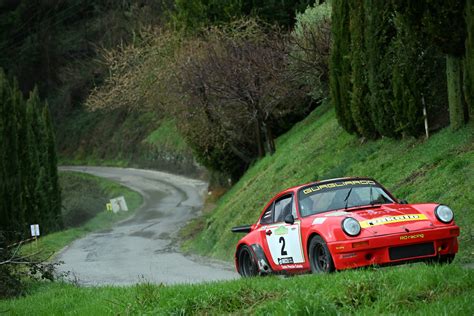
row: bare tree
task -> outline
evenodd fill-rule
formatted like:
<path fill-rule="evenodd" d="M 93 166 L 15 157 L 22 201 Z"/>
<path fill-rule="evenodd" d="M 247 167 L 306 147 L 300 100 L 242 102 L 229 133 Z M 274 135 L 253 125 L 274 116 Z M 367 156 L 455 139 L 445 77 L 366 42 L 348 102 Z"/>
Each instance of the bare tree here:
<path fill-rule="evenodd" d="M 304 92 L 295 85 L 295 79 L 288 70 L 288 39 L 276 29 L 263 28 L 254 21 L 248 20 L 234 26 L 231 30 L 214 28 L 209 31 L 205 40 L 198 44 L 197 53 L 191 55 L 181 67 L 181 71 L 183 92 L 187 93 L 194 106 L 204 107 L 213 121 L 221 126 L 223 131 L 234 145 L 233 151 L 245 161 L 254 159 L 256 152 L 248 149 L 249 142 L 255 146 L 258 157 L 263 157 L 266 153 L 273 154 L 275 150 L 274 134 L 273 130 L 276 120 L 302 108 Z M 242 148 L 247 148 L 247 153 L 242 153 Z M 238 146 L 244 142 L 248 146 Z"/>

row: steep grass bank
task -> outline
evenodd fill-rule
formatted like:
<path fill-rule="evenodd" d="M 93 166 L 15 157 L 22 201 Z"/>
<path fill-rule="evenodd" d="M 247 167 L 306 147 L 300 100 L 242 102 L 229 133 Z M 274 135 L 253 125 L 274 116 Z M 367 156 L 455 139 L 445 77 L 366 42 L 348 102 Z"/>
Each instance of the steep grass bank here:
<path fill-rule="evenodd" d="M 245 279 L 233 281 L 194 285 L 161 286 L 144 283 L 129 287 L 118 287 L 82 288 L 62 283 L 38 283 L 31 285 L 29 296 L 7 301 L 0 301 L 0 310 L 10 315 L 199 315 L 247 314 L 268 315 L 464 315 L 471 315 L 474 308 L 474 270 L 463 269 L 456 265 L 444 266 L 429 266 L 420 264 L 416 265 L 369 270 L 355 270 L 326 275 L 309 275 L 286 278 L 273 277 Z"/>
<path fill-rule="evenodd" d="M 63 231 L 55 232 L 39 238 L 37 244 L 33 243 L 23 246 L 22 251 L 24 254 L 40 252 L 41 256 L 49 256 L 54 254 L 75 240 L 82 237 L 91 232 L 110 228 L 115 223 L 132 215 L 135 210 L 142 204 L 142 196 L 138 193 L 126 187 L 109 180 L 87 174 L 72 172 L 60 172 L 59 176 L 62 191 L 63 207 L 63 218 L 66 226 Z M 114 198 L 118 196 L 124 196 L 129 208 L 129 212 L 122 212 L 115 214 L 106 211 L 106 205 L 110 198 Z"/>
<path fill-rule="evenodd" d="M 230 232 L 230 227 L 255 222 L 265 203 L 279 191 L 292 186 L 321 179 L 348 176 L 362 176 L 373 177 L 382 183 L 398 197 L 406 199 L 410 202 L 436 202 L 449 205 L 454 211 L 457 223 L 461 226 L 460 251 L 456 260 L 467 262 L 474 261 L 474 179 L 474 123 L 454 132 L 447 128 L 437 133 L 427 140 L 410 138 L 401 140 L 385 139 L 363 142 L 359 139 L 344 132 L 335 119 L 334 111 L 327 106 L 322 106 L 284 135 L 278 139 L 276 155 L 268 156 L 254 165 L 240 180 L 234 187 L 221 198 L 214 212 L 200 219 L 202 232 L 195 238 L 185 243 L 184 248 L 203 254 L 226 260 L 232 260 L 236 242 L 241 236 Z"/>

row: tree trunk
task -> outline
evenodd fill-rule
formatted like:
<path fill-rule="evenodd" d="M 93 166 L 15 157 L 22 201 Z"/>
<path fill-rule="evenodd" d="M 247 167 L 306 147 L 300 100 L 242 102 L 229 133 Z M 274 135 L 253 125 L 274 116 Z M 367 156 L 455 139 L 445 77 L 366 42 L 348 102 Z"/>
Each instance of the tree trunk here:
<path fill-rule="evenodd" d="M 448 99 L 449 104 L 450 124 L 452 129 L 458 129 L 464 125 L 466 120 L 462 93 L 462 84 L 461 63 L 461 59 L 457 57 L 450 55 L 446 55 L 446 69 L 447 77 Z"/>
<path fill-rule="evenodd" d="M 275 145 L 274 141 L 273 134 L 269 125 L 270 124 L 264 123 L 263 124 L 263 131 L 265 136 L 266 148 L 267 152 L 271 155 L 273 155 L 275 152 Z"/>
<path fill-rule="evenodd" d="M 255 125 L 256 139 L 258 151 L 258 156 L 259 158 L 263 158 L 265 154 L 265 152 L 262 139 L 261 128 L 261 123 L 259 119 L 257 118 L 255 121 Z"/>

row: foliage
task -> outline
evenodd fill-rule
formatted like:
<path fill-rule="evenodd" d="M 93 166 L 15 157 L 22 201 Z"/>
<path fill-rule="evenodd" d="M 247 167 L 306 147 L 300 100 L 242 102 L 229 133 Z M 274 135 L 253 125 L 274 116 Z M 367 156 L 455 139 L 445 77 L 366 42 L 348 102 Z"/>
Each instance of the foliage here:
<path fill-rule="evenodd" d="M 470 124 L 456 133 L 446 128 L 425 141 L 408 138 L 401 140 L 384 139 L 362 143 L 354 136 L 347 134 L 337 123 L 333 110 L 327 104 L 318 108 L 309 116 L 277 140 L 278 148 L 275 155 L 266 157 L 255 164 L 219 201 L 215 210 L 204 218 L 206 229 L 201 232 L 197 238 L 186 243 L 186 248 L 204 255 L 209 255 L 230 261 L 233 259 L 236 243 L 242 236 L 231 232 L 231 227 L 241 225 L 254 223 L 265 205 L 275 194 L 289 187 L 317 180 L 349 176 L 362 176 L 373 177 L 385 186 L 397 197 L 407 199 L 410 203 L 435 202 L 449 205 L 455 212 L 456 222 L 461 226 L 460 249 L 457 260 L 466 262 L 473 261 L 474 244 L 472 238 L 474 215 L 470 210 L 474 197 L 466 193 L 474 190 L 474 125 Z"/>
<path fill-rule="evenodd" d="M 396 31 L 393 19 L 393 10 L 391 1 L 364 0 L 364 4 L 366 17 L 366 25 L 364 37 L 367 61 L 368 101 L 368 109 L 370 116 L 375 128 L 379 134 L 393 137 L 397 135 L 395 123 L 395 113 L 391 103 L 394 98 L 392 88 L 392 70 L 396 59 L 394 50 L 391 44 Z"/>
<path fill-rule="evenodd" d="M 0 105 L 1 109 L 0 124 L 1 139 L 0 150 L 0 176 L 2 184 L 0 195 L 0 230 L 8 241 L 20 239 L 27 236 L 29 224 L 40 224 L 44 233 L 54 231 L 62 227 L 60 212 L 61 203 L 59 186 L 57 180 L 56 153 L 53 130 L 50 123 L 47 105 L 41 102 L 36 89 L 31 93 L 29 99 L 25 102 L 16 82 L 10 84 L 3 72 L 0 69 Z"/>
<path fill-rule="evenodd" d="M 466 49 L 464 66 L 465 76 L 465 86 L 464 84 L 465 91 L 466 101 L 470 106 L 469 110 L 471 117 L 474 116 L 474 4 L 472 0 L 467 0 L 466 7 L 466 22 L 467 26 Z"/>
<path fill-rule="evenodd" d="M 364 40 L 364 34 L 366 26 L 365 15 L 365 10 L 370 10 L 370 8 L 364 8 L 364 0 L 350 1 L 350 26 L 349 30 L 351 34 L 351 64 L 352 74 L 351 78 L 352 86 L 352 90 L 350 104 L 350 108 L 355 125 L 359 134 L 366 138 L 373 139 L 378 136 L 371 118 L 371 111 L 369 103 L 368 77 L 366 52 Z"/>
<path fill-rule="evenodd" d="M 424 39 L 425 48 L 434 47 L 441 52 L 446 55 L 445 74 L 447 77 L 447 86 L 449 106 L 450 122 L 452 128 L 456 129 L 462 126 L 468 119 L 467 105 L 463 102 L 464 98 L 462 88 L 461 59 L 465 55 L 466 24 L 464 14 L 466 1 L 450 1 L 427 0 L 407 3 L 410 1 L 402 0 L 404 1 L 393 1 L 397 12 L 414 36 Z"/>
<path fill-rule="evenodd" d="M 339 124 L 349 133 L 356 133 L 357 131 L 350 107 L 351 99 L 350 91 L 352 90 L 351 75 L 351 61 L 350 57 L 351 51 L 351 34 L 349 28 L 350 24 L 349 7 L 349 2 L 342 0 L 334 0 L 332 7 L 332 34 L 333 42 L 330 53 L 330 92 L 331 100 L 336 112 Z"/>
<path fill-rule="evenodd" d="M 454 109 L 461 99 L 460 89 L 461 85 L 459 63 L 452 63 L 459 66 L 452 70 L 459 76 L 448 76 L 450 85 L 446 85 L 446 73 L 440 69 L 446 68 L 446 62 L 441 60 L 441 53 L 447 42 L 458 52 L 459 38 L 464 38 L 462 11 L 463 5 L 449 6 L 448 2 L 424 1 L 377 1 L 365 0 L 351 5 L 337 4 L 333 5 L 333 45 L 331 51 L 331 96 L 340 124 L 350 133 L 354 132 L 367 138 L 373 138 L 377 136 L 399 137 L 409 135 L 418 136 L 422 134 L 424 118 L 423 107 L 427 109 L 428 129 L 437 130 L 447 124 L 446 105 L 449 93 L 458 102 L 450 102 L 451 113 L 465 113 Z M 450 39 L 445 29 L 438 29 L 453 19 L 457 20 L 455 24 L 445 27 L 451 31 L 460 30 Z M 439 30 L 438 38 L 434 30 Z M 343 72 L 343 65 L 347 65 Z"/>
<path fill-rule="evenodd" d="M 39 253 L 41 258 L 53 256 L 66 246 L 75 240 L 83 237 L 89 233 L 109 229 L 116 223 L 133 215 L 143 201 L 142 196 L 138 193 L 113 181 L 86 174 L 74 172 L 60 172 L 59 175 L 63 198 L 64 198 L 64 207 L 62 211 L 62 215 L 64 219 L 65 229 L 40 237 L 36 245 L 24 245 L 21 249 L 21 253 L 26 256 Z M 116 214 L 110 212 L 106 212 L 106 202 L 118 196 L 124 196 L 127 202 L 129 208 L 129 212 L 120 212 Z"/>
<path fill-rule="evenodd" d="M 309 95 L 316 100 L 320 100 L 327 97 L 328 93 L 329 75 L 329 50 L 331 42 L 331 23 L 330 19 L 331 11 L 331 6 L 329 2 L 324 2 L 322 5 L 315 4 L 307 8 L 305 12 L 297 14 L 295 27 L 291 34 L 290 66 L 290 70 L 296 72 L 297 81 L 301 84 L 307 86 L 309 90 Z"/>
<path fill-rule="evenodd" d="M 229 167 L 219 170 L 219 164 L 223 155 L 209 156 L 205 147 L 218 148 L 223 145 L 225 151 L 232 153 L 240 162 L 232 163 L 231 168 L 244 169 L 258 157 L 263 157 L 266 153 L 271 154 L 275 151 L 274 138 L 282 127 L 281 122 L 290 117 L 300 117 L 306 111 L 305 91 L 298 87 L 293 73 L 288 71 L 288 42 L 282 33 L 276 28 L 267 28 L 252 20 L 243 20 L 222 28 L 210 28 L 203 40 L 191 41 L 185 53 L 178 62 L 178 83 L 181 89 L 178 93 L 184 96 L 181 107 L 178 107 L 178 125 L 191 146 L 199 146 L 194 152 L 208 168 L 226 172 L 231 171 Z M 205 134 L 201 129 L 209 129 Z"/>
<path fill-rule="evenodd" d="M 55 279 L 54 268 L 59 264 L 55 263 L 49 263 L 35 257 L 22 255 L 20 251 L 22 244 L 22 242 L 11 244 L 8 243 L 0 231 L 0 299 L 4 299 L 22 294 L 25 292 L 25 288 L 23 280 L 27 278 L 38 280 L 48 280 L 52 281 Z"/>
<path fill-rule="evenodd" d="M 210 0 L 176 0 L 171 15 L 172 22 L 176 28 L 183 29 L 194 33 L 204 27 L 215 25 L 223 24 L 249 16 L 259 18 L 269 23 L 275 23 L 288 28 L 294 24 L 295 14 L 303 11 L 310 5 L 314 3 L 314 0 L 273 0 L 267 1 L 245 0 L 232 0 L 228 1 Z"/>
<path fill-rule="evenodd" d="M 397 315 L 432 315 L 445 314 L 470 315 L 474 307 L 472 299 L 474 292 L 474 270 L 464 269 L 456 265 L 438 266 L 418 265 L 347 271 L 326 275 L 309 275 L 284 278 L 274 277 L 242 279 L 232 281 L 190 285 L 188 284 L 167 286 L 150 284 L 146 281 L 136 285 L 127 287 L 79 287 L 69 284 L 56 283 L 50 284 L 33 284 L 29 295 L 19 299 L 0 302 L 0 310 L 13 315 L 39 314 L 44 315 L 48 314 L 129 315 L 174 315 L 178 314 L 209 315 L 235 314 L 244 315 L 376 315 L 384 314 Z"/>

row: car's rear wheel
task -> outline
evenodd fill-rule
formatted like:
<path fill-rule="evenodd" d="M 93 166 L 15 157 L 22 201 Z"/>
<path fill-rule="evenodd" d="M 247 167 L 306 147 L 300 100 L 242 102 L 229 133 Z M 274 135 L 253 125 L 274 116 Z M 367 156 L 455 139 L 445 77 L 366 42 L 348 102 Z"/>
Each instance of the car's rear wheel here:
<path fill-rule="evenodd" d="M 243 277 L 252 277 L 258 275 L 258 269 L 253 251 L 247 246 L 245 245 L 240 248 L 238 255 L 238 260 L 239 274 Z"/>
<path fill-rule="evenodd" d="M 308 250 L 309 254 L 309 257 L 311 268 L 312 273 L 325 273 L 334 272 L 335 268 L 333 260 L 329 250 L 324 240 L 320 236 L 316 236 L 311 239 Z"/>

